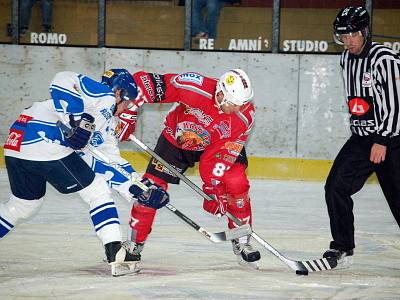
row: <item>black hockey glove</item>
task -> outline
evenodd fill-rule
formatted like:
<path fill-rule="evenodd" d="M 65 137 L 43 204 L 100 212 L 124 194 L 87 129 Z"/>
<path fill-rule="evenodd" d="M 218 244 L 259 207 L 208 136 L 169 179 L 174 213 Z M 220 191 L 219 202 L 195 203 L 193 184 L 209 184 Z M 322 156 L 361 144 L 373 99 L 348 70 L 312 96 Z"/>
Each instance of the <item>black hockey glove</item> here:
<path fill-rule="evenodd" d="M 82 117 L 79 121 L 69 122 L 73 127 L 65 136 L 65 142 L 67 146 L 75 150 L 79 150 L 85 147 L 89 141 L 92 133 L 95 130 L 94 117 L 87 113 L 83 113 Z"/>
<path fill-rule="evenodd" d="M 137 185 L 133 184 L 129 189 L 129 191 L 138 202 L 139 204 L 156 209 L 164 207 L 169 201 L 169 195 L 164 189 L 157 185 L 153 183 L 147 178 L 144 178 L 140 181 L 148 187 L 148 191 L 145 191 Z"/>

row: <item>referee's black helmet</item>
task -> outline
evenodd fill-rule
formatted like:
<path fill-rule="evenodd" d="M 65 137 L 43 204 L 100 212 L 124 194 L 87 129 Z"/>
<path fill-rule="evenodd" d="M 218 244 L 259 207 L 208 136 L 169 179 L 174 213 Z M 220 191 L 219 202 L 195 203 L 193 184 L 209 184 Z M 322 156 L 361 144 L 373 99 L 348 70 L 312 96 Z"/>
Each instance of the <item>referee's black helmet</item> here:
<path fill-rule="evenodd" d="M 346 34 L 354 32 L 363 31 L 364 29 L 369 27 L 370 17 L 367 11 L 364 7 L 354 7 L 346 7 L 340 10 L 333 24 L 334 34 Z"/>

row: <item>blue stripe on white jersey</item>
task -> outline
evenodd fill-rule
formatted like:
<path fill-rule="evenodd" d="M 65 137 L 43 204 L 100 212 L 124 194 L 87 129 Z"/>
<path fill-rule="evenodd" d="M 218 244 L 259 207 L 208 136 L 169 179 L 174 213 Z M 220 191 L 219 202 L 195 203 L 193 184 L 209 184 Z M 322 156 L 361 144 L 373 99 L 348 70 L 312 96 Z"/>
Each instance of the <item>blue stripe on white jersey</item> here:
<path fill-rule="evenodd" d="M 73 92 L 75 91 L 70 90 L 59 85 L 53 84 L 52 84 L 50 88 L 51 89 L 56 88 L 54 89 L 58 89 L 65 92 L 66 93 L 70 94 L 75 97 L 80 98 L 80 94 L 77 92 Z"/>
<path fill-rule="evenodd" d="M 32 140 L 22 142 L 22 145 L 28 145 L 36 143 L 41 141 L 44 140 L 44 139 L 40 137 L 41 138 L 39 138 Z"/>
<path fill-rule="evenodd" d="M 33 119 L 28 122 L 31 124 L 39 124 L 51 126 L 56 127 L 58 128 L 56 124 L 57 123 L 51 122 L 35 119 Z"/>
<path fill-rule="evenodd" d="M 78 75 L 82 92 L 89 97 L 96 98 L 98 98 L 106 96 L 110 96 L 114 97 L 114 94 L 109 87 L 91 79 L 83 75 Z"/>
<path fill-rule="evenodd" d="M 84 109 L 84 105 L 83 100 L 80 95 L 62 87 L 56 85 L 52 85 L 50 89 L 50 93 L 53 100 L 54 105 L 57 112 L 71 113 L 75 116 L 78 116 L 82 114 Z M 64 106 L 62 102 L 65 102 Z M 65 105 L 66 103 L 66 107 L 64 107 Z"/>
<path fill-rule="evenodd" d="M 93 157 L 91 168 L 96 173 L 105 175 L 107 174 L 108 175 L 104 177 L 110 187 L 114 185 L 119 185 L 127 181 L 128 181 L 128 179 L 114 168 L 106 163 Z M 131 173 L 135 172 L 133 168 L 128 164 L 122 166 L 127 172 Z"/>
<path fill-rule="evenodd" d="M 56 126 L 57 123 L 33 119 L 28 122 L 26 128 L 24 129 L 25 133 L 22 145 L 26 145 L 39 142 L 43 140 L 50 141 L 58 141 L 63 142 L 64 138 L 59 127 Z M 43 134 L 39 134 L 39 132 L 42 133 Z"/>

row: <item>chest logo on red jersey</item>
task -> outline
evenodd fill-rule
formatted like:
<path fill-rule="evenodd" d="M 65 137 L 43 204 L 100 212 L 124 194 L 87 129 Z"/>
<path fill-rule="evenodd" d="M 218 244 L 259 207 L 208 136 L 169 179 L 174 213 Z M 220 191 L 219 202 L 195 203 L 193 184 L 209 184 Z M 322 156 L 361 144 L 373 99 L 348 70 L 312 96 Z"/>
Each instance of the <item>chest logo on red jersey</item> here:
<path fill-rule="evenodd" d="M 231 136 L 231 129 L 230 122 L 228 121 L 220 121 L 222 122 L 213 125 L 213 129 L 217 130 L 220 136 L 220 138 L 230 138 Z"/>
<path fill-rule="evenodd" d="M 348 104 L 350 113 L 353 115 L 361 116 L 365 114 L 369 111 L 370 107 L 370 106 L 364 99 L 360 98 L 354 98 L 350 100 L 349 100 Z"/>
<path fill-rule="evenodd" d="M 208 127 L 213 120 L 213 118 L 212 117 L 204 113 L 201 109 L 189 107 L 186 107 L 184 113 L 190 115 L 192 115 L 197 118 L 198 121 L 205 126 Z"/>
<path fill-rule="evenodd" d="M 193 150 L 198 151 L 202 150 L 210 144 L 210 136 L 207 130 L 205 130 L 202 126 L 189 121 L 185 121 L 178 124 L 177 125 L 175 137 L 178 144 L 183 149 L 189 149 Z"/>
<path fill-rule="evenodd" d="M 23 139 L 24 135 L 24 131 L 19 130 L 15 129 L 10 129 L 10 131 L 8 137 L 4 146 L 4 149 L 8 149 L 16 151 L 20 151 L 20 149 Z"/>

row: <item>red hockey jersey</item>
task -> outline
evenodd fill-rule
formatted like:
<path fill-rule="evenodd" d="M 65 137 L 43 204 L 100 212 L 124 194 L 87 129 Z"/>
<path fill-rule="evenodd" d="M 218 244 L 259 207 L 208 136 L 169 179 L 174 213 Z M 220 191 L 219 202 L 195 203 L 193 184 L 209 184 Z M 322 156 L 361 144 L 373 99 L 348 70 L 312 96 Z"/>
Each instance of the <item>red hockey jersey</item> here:
<path fill-rule="evenodd" d="M 134 79 L 144 95 L 136 103 L 139 107 L 144 103 L 177 103 L 176 107 L 167 115 L 163 134 L 172 144 L 182 149 L 194 151 L 204 151 L 201 157 L 200 172 L 203 179 L 206 183 L 219 178 L 233 165 L 247 140 L 254 123 L 255 108 L 252 103 L 245 104 L 238 113 L 228 114 L 222 112 L 216 104 L 215 95 L 217 80 L 194 72 L 189 72 L 181 74 L 161 74 L 138 72 L 133 75 Z"/>

